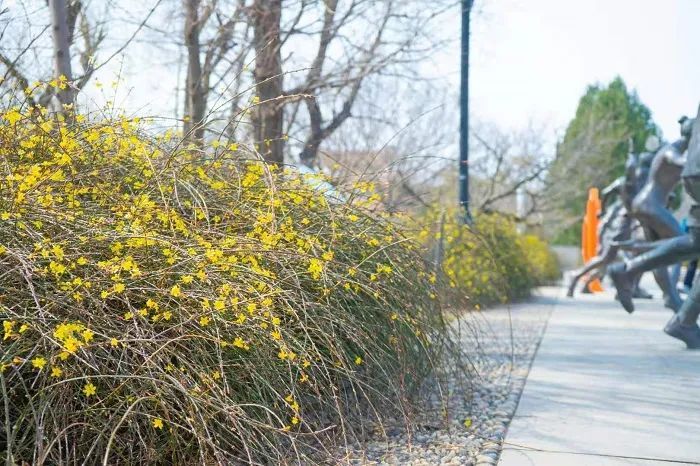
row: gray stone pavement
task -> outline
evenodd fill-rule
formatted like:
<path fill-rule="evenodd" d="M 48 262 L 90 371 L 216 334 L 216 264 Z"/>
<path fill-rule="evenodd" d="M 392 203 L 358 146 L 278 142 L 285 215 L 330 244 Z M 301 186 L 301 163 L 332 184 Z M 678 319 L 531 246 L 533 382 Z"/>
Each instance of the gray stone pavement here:
<path fill-rule="evenodd" d="M 687 351 L 683 344 L 665 335 L 661 330 L 672 312 L 663 308 L 658 290 L 648 286 L 655 296 L 653 301 L 636 300 L 637 311 L 629 316 L 614 300 L 610 285 L 605 285 L 607 292 L 593 296 L 577 294 L 574 299 L 566 298 L 561 290 L 530 372 L 515 415 L 509 427 L 500 460 L 501 466 L 653 465 L 700 464 L 700 351 Z"/>

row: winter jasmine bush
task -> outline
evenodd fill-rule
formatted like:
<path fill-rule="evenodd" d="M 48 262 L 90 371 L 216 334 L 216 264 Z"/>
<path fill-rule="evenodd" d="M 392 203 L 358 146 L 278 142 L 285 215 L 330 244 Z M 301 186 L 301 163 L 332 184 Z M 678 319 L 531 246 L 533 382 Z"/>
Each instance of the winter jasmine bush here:
<path fill-rule="evenodd" d="M 304 462 L 328 441 L 347 441 L 362 420 L 406 411 L 422 381 L 445 351 L 453 351 L 443 325 L 438 285 L 418 243 L 405 235 L 390 216 L 372 213 L 373 194 L 349 196 L 350 202 L 333 202 L 295 171 L 264 164 L 240 143 L 218 141 L 205 147 L 189 146 L 168 133 L 152 138 L 138 119 L 92 120 L 81 115 L 57 118 L 38 108 L 13 108 L 0 115 L 0 315 L 3 324 L 0 381 L 3 398 L 2 453 L 9 463 L 199 464 Z"/>
<path fill-rule="evenodd" d="M 462 225 L 455 210 L 444 211 L 430 210 L 423 218 L 424 226 L 417 237 L 428 249 L 440 248 L 440 269 L 448 285 L 449 295 L 468 298 L 473 305 L 486 305 L 506 302 L 528 296 L 533 287 L 556 280 L 560 275 L 556 258 L 546 243 L 534 235 L 522 235 L 517 232 L 514 221 L 504 216 L 496 214 L 477 214 L 471 227 Z"/>

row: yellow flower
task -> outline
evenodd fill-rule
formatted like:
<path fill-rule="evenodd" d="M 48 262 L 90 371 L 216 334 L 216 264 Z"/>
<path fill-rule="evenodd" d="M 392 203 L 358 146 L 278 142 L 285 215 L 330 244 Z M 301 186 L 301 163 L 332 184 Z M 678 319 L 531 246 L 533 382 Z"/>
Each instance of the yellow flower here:
<path fill-rule="evenodd" d="M 312 258 L 309 262 L 308 270 L 311 274 L 312 278 L 315 280 L 319 279 L 323 270 L 323 262 L 316 258 Z"/>
<path fill-rule="evenodd" d="M 83 393 L 84 393 L 87 398 L 96 394 L 96 387 L 92 382 L 88 382 L 84 387 L 83 389 Z"/>
<path fill-rule="evenodd" d="M 89 329 L 87 329 L 82 332 L 83 339 L 84 339 L 86 343 L 88 343 L 92 340 L 94 336 L 94 332 L 93 332 Z"/>
<path fill-rule="evenodd" d="M 22 114 L 14 108 L 4 114 L 3 118 L 11 124 L 9 125 L 13 125 L 22 118 Z"/>
<path fill-rule="evenodd" d="M 354 363 L 357 365 L 361 365 L 363 363 L 363 359 L 359 356 L 356 356 Z"/>
<path fill-rule="evenodd" d="M 116 338 L 111 338 L 110 343 L 111 346 L 113 347 L 117 347 L 119 343 L 119 340 Z"/>
<path fill-rule="evenodd" d="M 120 293 L 124 292 L 126 287 L 125 287 L 124 283 L 116 283 L 113 288 L 113 291 L 116 293 Z"/>
<path fill-rule="evenodd" d="M 181 281 L 186 284 L 189 284 L 193 282 L 194 277 L 191 275 L 185 275 L 181 277 Z"/>
<path fill-rule="evenodd" d="M 233 342 L 233 345 L 238 348 L 244 349 L 248 349 L 248 345 L 245 342 L 241 337 L 236 337 Z"/>
<path fill-rule="evenodd" d="M 181 296 L 182 294 L 180 287 L 178 285 L 174 285 L 171 289 L 171 295 L 176 298 Z"/>
<path fill-rule="evenodd" d="M 30 362 L 32 362 L 32 366 L 40 370 L 44 368 L 47 363 L 46 359 L 42 357 L 36 357 Z"/>
<path fill-rule="evenodd" d="M 155 418 L 152 422 L 152 426 L 155 428 L 160 429 L 162 430 L 164 425 L 163 420 L 159 418 Z"/>
<path fill-rule="evenodd" d="M 3 340 L 5 340 L 9 338 L 13 335 L 13 328 L 16 322 L 12 321 L 7 321 L 6 319 L 3 323 L 4 332 L 4 336 Z"/>
<path fill-rule="evenodd" d="M 210 318 L 207 316 L 203 316 L 199 319 L 199 323 L 201 326 L 205 326 L 209 325 L 210 321 Z"/>
<path fill-rule="evenodd" d="M 63 373 L 62 369 L 60 367 L 54 366 L 53 368 L 52 366 L 51 376 L 55 378 L 56 378 L 60 377 Z"/>

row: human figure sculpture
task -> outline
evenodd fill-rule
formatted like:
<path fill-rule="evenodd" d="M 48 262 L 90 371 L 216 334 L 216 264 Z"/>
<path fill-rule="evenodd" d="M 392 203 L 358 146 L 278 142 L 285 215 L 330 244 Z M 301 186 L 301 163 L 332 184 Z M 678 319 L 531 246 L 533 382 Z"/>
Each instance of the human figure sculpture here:
<path fill-rule="evenodd" d="M 657 136 L 652 135 L 647 138 L 645 145 L 645 152 L 639 153 L 637 167 L 635 174 L 635 178 L 637 185 L 637 192 L 641 191 L 641 190 L 647 182 L 651 165 L 656 154 L 660 147 L 660 142 Z"/>
<path fill-rule="evenodd" d="M 668 207 L 669 198 L 673 190 L 680 181 L 682 172 L 686 159 L 686 151 L 692 127 L 692 120 L 683 116 L 679 121 L 681 128 L 681 138 L 676 141 L 661 148 L 654 157 L 650 168 L 647 182 L 635 197 L 632 203 L 631 215 L 639 221 L 642 226 L 647 241 L 655 241 L 678 236 L 683 234 L 680 224 L 674 217 Z M 675 285 L 666 266 L 653 270 L 655 279 L 664 294 L 665 305 L 674 311 L 678 310 L 682 302 Z M 674 273 L 676 280 L 678 276 Z"/>
<path fill-rule="evenodd" d="M 620 248 L 613 243 L 629 239 L 631 232 L 631 219 L 627 213 L 637 188 L 635 173 L 637 166 L 637 155 L 630 152 L 625 167 L 625 174 L 617 179 L 602 191 L 602 203 L 603 208 L 600 225 L 598 229 L 599 247 L 596 255 L 586 264 L 574 273 L 566 296 L 572 297 L 579 280 L 587 274 L 592 274 L 589 280 L 600 277 L 604 274 L 606 266 L 615 261 Z M 619 197 L 611 206 L 606 208 L 609 199 L 615 194 Z"/>
<path fill-rule="evenodd" d="M 656 247 L 628 261 L 615 264 L 610 267 L 609 274 L 617 290 L 619 301 L 628 312 L 633 312 L 632 294 L 635 277 L 646 271 L 693 259 L 700 258 L 700 106 L 697 117 L 684 123 L 692 125 L 692 134 L 689 144 L 686 164 L 681 174 L 684 188 L 693 201 L 688 218 L 689 233 L 656 243 Z M 677 313 L 673 315 L 664 330 L 667 334 L 686 343 L 687 347 L 693 349 L 700 349 L 700 328 L 697 323 L 700 312 L 700 283 L 696 280 Z"/>
<path fill-rule="evenodd" d="M 602 278 L 605 274 L 607 267 L 618 258 L 620 248 L 617 243 L 629 240 L 638 222 L 630 217 L 629 212 L 631 208 L 633 199 L 646 180 L 653 157 L 653 152 L 658 149 L 658 138 L 654 136 L 648 138 L 645 144 L 646 151 L 638 155 L 630 152 L 626 162 L 624 175 L 618 178 L 602 191 L 602 208 L 600 225 L 598 230 L 599 246 L 596 256 L 573 275 L 567 294 L 569 297 L 573 296 L 576 285 L 584 275 L 589 274 L 589 278 L 583 289 L 584 293 L 588 288 L 588 284 L 593 280 Z M 651 295 L 636 284 L 633 295 L 635 298 L 650 299 Z M 609 200 L 614 196 L 618 196 L 614 203 L 607 207 Z M 633 141 L 629 140 L 629 147 L 633 147 Z"/>

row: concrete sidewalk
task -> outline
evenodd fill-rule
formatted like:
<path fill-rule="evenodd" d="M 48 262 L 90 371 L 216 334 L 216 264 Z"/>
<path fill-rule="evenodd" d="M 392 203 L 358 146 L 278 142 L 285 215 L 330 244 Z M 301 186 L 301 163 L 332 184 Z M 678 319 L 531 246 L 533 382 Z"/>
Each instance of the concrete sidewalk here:
<path fill-rule="evenodd" d="M 611 292 L 593 296 L 580 294 L 573 299 L 566 298 L 562 290 L 529 375 L 515 415 L 510 425 L 499 464 L 503 466 L 647 465 L 700 464 L 700 351 L 686 351 L 683 344 L 665 335 L 661 330 L 672 313 L 662 307 L 659 290 L 652 291 L 656 298 L 650 301 L 636 300 L 637 311 L 629 316 L 614 300 Z"/>

